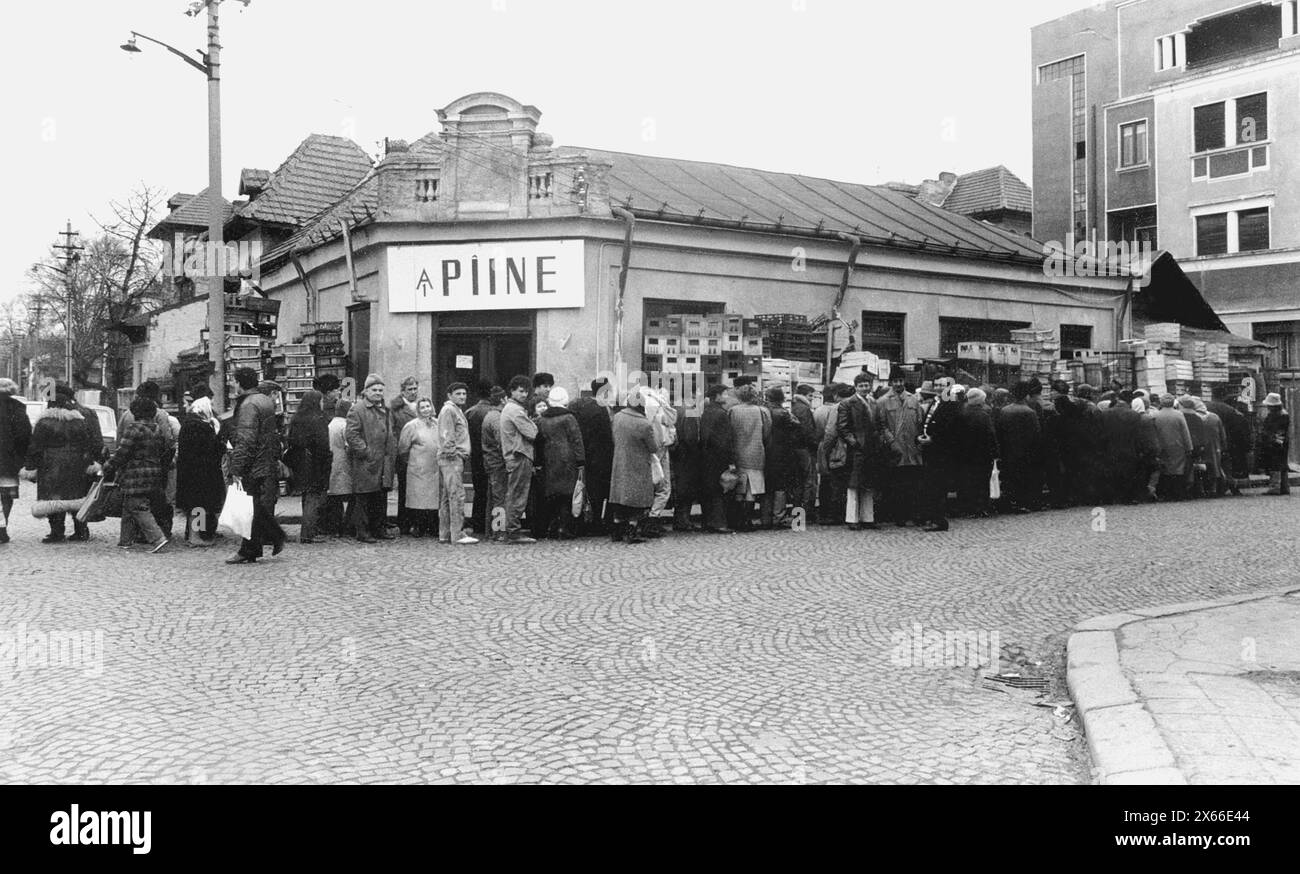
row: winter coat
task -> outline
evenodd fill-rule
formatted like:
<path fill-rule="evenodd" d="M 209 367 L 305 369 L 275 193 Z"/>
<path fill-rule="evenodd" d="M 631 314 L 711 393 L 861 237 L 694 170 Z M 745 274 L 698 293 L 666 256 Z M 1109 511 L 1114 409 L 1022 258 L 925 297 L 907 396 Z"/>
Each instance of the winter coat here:
<path fill-rule="evenodd" d="M 177 445 L 176 472 L 176 506 L 187 513 L 196 508 L 202 508 L 209 513 L 218 512 L 223 504 L 226 490 L 221 465 L 224 452 L 212 424 L 196 415 L 187 415 L 182 422 Z"/>
<path fill-rule="evenodd" d="M 996 418 L 995 428 L 1001 468 L 1005 470 L 1024 471 L 1033 467 L 1037 462 L 1039 454 L 1040 425 L 1037 413 L 1022 403 L 1012 403 L 1000 409 Z"/>
<path fill-rule="evenodd" d="M 847 488 L 858 490 L 872 488 L 878 484 L 880 477 L 882 435 L 879 425 L 875 401 L 865 399 L 856 393 L 839 404 L 835 426 L 837 435 L 847 446 L 849 474 Z"/>
<path fill-rule="evenodd" d="M 440 429 L 436 419 L 430 424 L 418 417 L 406 423 L 399 436 L 397 455 L 407 455 L 406 508 L 418 510 L 439 510 L 441 487 L 439 460 L 441 445 Z"/>
<path fill-rule="evenodd" d="M 529 417 L 523 406 L 509 399 L 501 412 L 501 437 L 503 458 L 508 462 L 516 454 L 526 457 L 531 461 L 535 459 L 534 445 L 538 432 L 537 426 Z"/>
<path fill-rule="evenodd" d="M 651 458 L 660 449 L 650 422 L 640 408 L 629 407 L 621 410 L 612 421 L 614 444 L 610 496 L 610 502 L 631 508 L 644 509 L 652 506 L 654 498 L 654 486 L 651 473 Z"/>
<path fill-rule="evenodd" d="M 790 412 L 799 427 L 799 438 L 795 448 L 816 452 L 823 432 L 818 428 L 815 418 L 815 413 L 806 397 L 797 394 L 792 397 Z"/>
<path fill-rule="evenodd" d="M 734 438 L 730 416 L 723 404 L 716 402 L 707 402 L 702 412 L 699 425 L 702 457 L 701 461 L 702 475 L 716 482 L 720 477 L 734 462 L 733 448 Z"/>
<path fill-rule="evenodd" d="M 388 406 L 382 403 L 376 405 L 367 401 L 355 404 L 349 412 L 345 433 L 350 465 L 353 490 L 355 494 L 368 494 L 392 488 L 395 476 L 397 448 L 401 432 L 394 430 L 392 412 Z"/>
<path fill-rule="evenodd" d="M 388 406 L 392 415 L 394 433 L 399 435 L 406 424 L 417 417 L 416 403 L 408 404 L 404 398 L 400 394 L 389 401 Z"/>
<path fill-rule="evenodd" d="M 154 422 L 132 422 L 120 436 L 117 450 L 104 466 L 105 475 L 116 480 L 123 496 L 150 496 L 162 489 L 165 483 L 165 467 L 163 462 L 166 452 L 164 441 L 159 428 Z"/>
<path fill-rule="evenodd" d="M 827 455 L 838 441 L 838 437 L 836 433 L 836 421 L 838 410 L 838 403 L 827 401 L 814 412 L 814 427 L 816 462 L 818 471 L 823 475 L 827 475 L 830 471 Z"/>
<path fill-rule="evenodd" d="M 439 461 L 443 463 L 466 460 L 470 458 L 472 448 L 468 422 L 463 410 L 454 402 L 447 399 L 437 418 L 440 435 Z"/>
<path fill-rule="evenodd" d="M 274 404 L 271 398 L 257 390 L 249 390 L 239 396 L 236 409 L 231 464 L 231 473 L 234 477 L 257 479 L 279 476 L 280 448 L 280 436 L 277 428 Z"/>
<path fill-rule="evenodd" d="M 1202 459 L 1207 465 L 1207 474 L 1216 481 L 1225 477 L 1224 450 L 1227 441 L 1225 428 L 1220 417 L 1212 412 L 1207 412 L 1204 419 L 1205 433 L 1206 438 L 1205 449 Z"/>
<path fill-rule="evenodd" d="M 798 469 L 795 450 L 802 445 L 802 433 L 800 425 L 790 412 L 779 406 L 767 405 L 767 409 L 771 417 L 771 436 L 767 443 L 764 472 L 769 491 L 787 490 Z"/>
<path fill-rule="evenodd" d="M 607 499 L 612 469 L 614 446 L 610 410 L 593 397 L 582 397 L 572 403 L 571 410 L 579 423 L 586 459 L 585 483 L 595 506 L 599 506 L 595 501 Z"/>
<path fill-rule="evenodd" d="M 923 461 L 926 466 L 941 468 L 951 468 L 957 464 L 959 456 L 961 439 L 960 428 L 963 401 L 944 401 L 940 400 L 927 411 L 923 420 L 922 431 L 931 441 L 922 448 Z"/>
<path fill-rule="evenodd" d="M 1289 416 L 1282 408 L 1271 408 L 1263 420 L 1259 432 L 1258 460 L 1260 468 L 1266 472 L 1287 471 L 1290 427 Z"/>
<path fill-rule="evenodd" d="M 23 466 L 32 434 L 32 427 L 27 415 L 25 404 L 12 396 L 0 396 L 0 478 L 16 478 Z"/>
<path fill-rule="evenodd" d="M 960 438 L 957 458 L 959 464 L 972 467 L 982 467 L 991 465 L 999 456 L 999 447 L 990 409 L 986 405 L 966 403 L 960 414 L 957 427 Z"/>
<path fill-rule="evenodd" d="M 24 466 L 37 473 L 37 501 L 74 500 L 86 497 L 91 479 L 85 470 L 102 451 L 102 443 L 97 445 L 90 428 L 82 414 L 75 409 L 52 406 L 43 412 L 32 433 Z"/>
<path fill-rule="evenodd" d="M 578 479 L 579 471 L 585 466 L 585 455 L 580 428 L 576 416 L 566 408 L 555 406 L 547 409 L 537 423 L 544 451 L 542 461 L 544 492 L 546 497 L 572 496 Z"/>
<path fill-rule="evenodd" d="M 771 440 L 772 424 L 771 412 L 767 407 L 742 402 L 731 408 L 728 413 L 732 427 L 733 441 L 733 454 L 737 468 L 745 470 L 764 470 L 767 460 L 767 447 Z"/>
<path fill-rule="evenodd" d="M 490 473 L 504 468 L 504 461 L 501 442 L 501 410 L 497 408 L 491 408 L 484 417 L 481 434 L 484 471 Z"/>
<path fill-rule="evenodd" d="M 900 394 L 890 391 L 877 401 L 877 420 L 898 456 L 896 466 L 902 467 L 921 465 L 921 452 L 916 439 L 921 432 L 922 423 L 919 400 L 914 394 L 907 392 Z"/>
<path fill-rule="evenodd" d="M 1131 480 L 1140 469 L 1144 453 L 1142 432 L 1143 426 L 1143 416 L 1127 404 L 1116 403 L 1100 413 L 1100 431 L 1103 457 L 1107 468 L 1112 475 Z"/>
<path fill-rule="evenodd" d="M 345 417 L 336 416 L 330 420 L 327 428 L 332 459 L 328 492 L 331 496 L 349 496 L 353 494 L 350 463 L 345 436 L 347 421 Z"/>
<path fill-rule="evenodd" d="M 332 453 L 329 443 L 328 422 L 319 406 L 320 394 L 313 391 L 305 394 L 290 423 L 288 436 L 290 464 L 296 484 L 305 492 L 323 493 L 328 489 L 332 460 Z M 310 398 L 315 393 L 316 399 Z"/>
<path fill-rule="evenodd" d="M 1226 437 L 1223 452 L 1223 465 L 1229 474 L 1246 474 L 1248 454 L 1253 451 L 1251 427 L 1250 421 L 1238 410 L 1230 404 L 1220 401 L 1207 402 L 1207 409 L 1220 418 Z"/>
<path fill-rule="evenodd" d="M 1169 408 L 1160 408 L 1153 416 L 1159 447 L 1161 472 L 1171 477 L 1186 474 L 1193 447 L 1192 439 L 1185 418 L 1179 411 Z"/>
<path fill-rule="evenodd" d="M 178 436 L 170 427 L 170 416 L 167 411 L 159 407 L 155 415 L 154 420 L 158 428 L 158 432 L 164 444 L 164 451 L 169 452 L 175 449 Z M 119 435 L 125 431 L 128 426 L 134 422 L 134 417 L 129 409 L 122 413 L 118 425 L 118 431 Z M 82 410 L 94 419 L 94 430 L 99 430 L 98 419 L 92 411 Z M 230 441 L 233 443 L 233 436 Z"/>
<path fill-rule="evenodd" d="M 1193 410 L 1180 410 L 1187 423 L 1192 443 L 1192 453 L 1194 461 L 1203 462 L 1208 438 L 1206 424 Z"/>
<path fill-rule="evenodd" d="M 476 475 L 484 472 L 482 442 L 482 426 L 487 413 L 494 408 L 487 399 L 481 399 L 465 413 L 470 437 L 470 450 L 471 470 Z"/>

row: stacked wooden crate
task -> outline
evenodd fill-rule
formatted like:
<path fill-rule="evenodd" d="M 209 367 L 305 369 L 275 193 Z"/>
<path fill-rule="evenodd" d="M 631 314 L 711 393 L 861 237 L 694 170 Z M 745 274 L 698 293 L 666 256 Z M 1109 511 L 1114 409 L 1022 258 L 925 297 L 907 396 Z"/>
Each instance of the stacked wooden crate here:
<path fill-rule="evenodd" d="M 284 391 L 284 414 L 291 415 L 295 412 L 304 393 L 311 389 L 315 373 L 314 357 L 308 344 L 302 343 L 277 346 L 272 349 L 272 369 L 275 379 Z"/>
<path fill-rule="evenodd" d="M 1055 338 L 1055 332 L 1050 329 L 1031 328 L 1015 329 L 1010 332 L 1012 341 L 1019 349 L 1019 362 L 1020 378 L 1024 380 L 1036 378 L 1045 385 L 1054 380 L 1069 380 L 1069 374 L 1064 361 L 1059 357 L 1060 345 Z"/>
<path fill-rule="evenodd" d="M 1204 341 L 1195 341 L 1193 345 L 1192 361 L 1195 379 L 1202 383 L 1202 394 L 1209 394 L 1210 390 L 1206 386 L 1226 384 L 1229 378 L 1229 344 Z"/>
<path fill-rule="evenodd" d="M 333 375 L 342 378 L 346 375 L 347 369 L 342 336 L 343 323 L 339 321 L 332 322 L 303 323 L 301 327 L 302 341 L 310 347 L 316 376 Z"/>

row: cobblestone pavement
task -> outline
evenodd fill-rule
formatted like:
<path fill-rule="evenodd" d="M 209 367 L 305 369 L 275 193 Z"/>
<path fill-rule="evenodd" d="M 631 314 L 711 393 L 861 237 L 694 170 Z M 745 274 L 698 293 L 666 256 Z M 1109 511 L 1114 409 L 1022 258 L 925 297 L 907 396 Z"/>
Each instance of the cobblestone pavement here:
<path fill-rule="evenodd" d="M 253 566 L 225 567 L 232 545 L 152 556 L 116 550 L 116 521 L 96 526 L 91 544 L 40 545 L 26 490 L 0 555 L 0 781 L 7 782 L 888 782 L 1077 783 L 1091 779 L 1069 708 L 1038 706 L 1069 698 L 1056 682 L 1046 696 L 983 684 L 973 651 L 992 639 L 978 636 L 934 667 L 910 643 L 930 632 L 993 632 L 1006 659 L 1056 670 L 1067 629 L 1080 620 L 1133 607 L 1281 587 L 1294 578 L 1293 564 L 1273 547 L 1295 543 L 1300 502 L 1259 496 L 1178 505 L 1063 511 L 955 524 L 943 535 L 896 529 L 858 533 L 829 529 L 731 536 L 681 535 L 638 547 L 591 540 L 522 547 L 436 545 L 425 539 L 365 546 L 342 542 L 300 546 Z"/>

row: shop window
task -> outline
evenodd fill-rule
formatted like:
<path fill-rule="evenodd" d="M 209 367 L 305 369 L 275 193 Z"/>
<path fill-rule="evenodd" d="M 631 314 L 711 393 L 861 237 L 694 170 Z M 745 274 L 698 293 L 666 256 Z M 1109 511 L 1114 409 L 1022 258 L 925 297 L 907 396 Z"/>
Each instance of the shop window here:
<path fill-rule="evenodd" d="M 1120 125 L 1120 168 L 1141 166 L 1148 164 L 1148 123 L 1146 119 Z"/>
<path fill-rule="evenodd" d="M 892 362 L 903 361 L 905 314 L 884 312 L 862 311 L 862 349 Z"/>
<path fill-rule="evenodd" d="M 973 319 L 954 317 L 939 317 L 940 337 L 940 356 L 949 358 L 956 357 L 958 344 L 968 342 L 1011 343 L 1011 330 L 1030 328 L 1030 322 Z"/>
<path fill-rule="evenodd" d="M 1089 325 L 1061 324 L 1059 329 L 1061 348 L 1061 357 L 1068 358 L 1071 350 L 1092 348 L 1092 339 L 1093 327 Z"/>

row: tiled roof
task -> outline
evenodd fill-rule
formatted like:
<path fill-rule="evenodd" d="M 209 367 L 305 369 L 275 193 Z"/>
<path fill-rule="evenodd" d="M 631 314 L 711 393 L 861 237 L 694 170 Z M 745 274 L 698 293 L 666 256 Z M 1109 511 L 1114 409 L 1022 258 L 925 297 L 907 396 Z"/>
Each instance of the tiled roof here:
<path fill-rule="evenodd" d="M 149 231 L 147 235 L 152 238 L 166 238 L 172 229 L 183 228 L 201 229 L 206 230 L 209 223 L 209 205 L 208 194 L 209 188 L 204 190 L 185 201 L 180 207 L 170 213 Z M 223 224 L 228 221 L 234 211 L 234 206 L 223 198 L 221 198 Z"/>
<path fill-rule="evenodd" d="M 961 175 L 943 204 L 946 210 L 966 215 L 1004 210 L 1032 212 L 1032 190 L 1020 179 L 1004 166 L 999 166 Z"/>
<path fill-rule="evenodd" d="M 350 139 L 336 136 L 314 134 L 307 137 L 278 169 L 271 173 L 269 181 L 262 193 L 237 212 L 240 218 L 300 227 L 307 221 L 348 194 L 372 169 L 372 162 L 363 149 Z"/>
<path fill-rule="evenodd" d="M 339 220 L 347 220 L 350 229 L 370 222 L 378 209 L 378 178 L 373 170 L 341 198 L 304 222 L 301 228 L 281 244 L 263 255 L 261 263 L 265 270 L 283 260 L 292 252 L 299 249 L 307 250 L 340 236 Z"/>
<path fill-rule="evenodd" d="M 704 162 L 575 148 L 562 149 L 565 154 L 581 153 L 614 166 L 608 175 L 611 201 L 625 206 L 630 202 L 634 214 L 667 220 L 740 223 L 742 229 L 774 231 L 841 231 L 858 235 L 866 241 L 973 257 L 1022 257 L 1041 262 L 1041 248 L 1029 240 L 918 200 L 886 186 L 874 186 Z"/>

